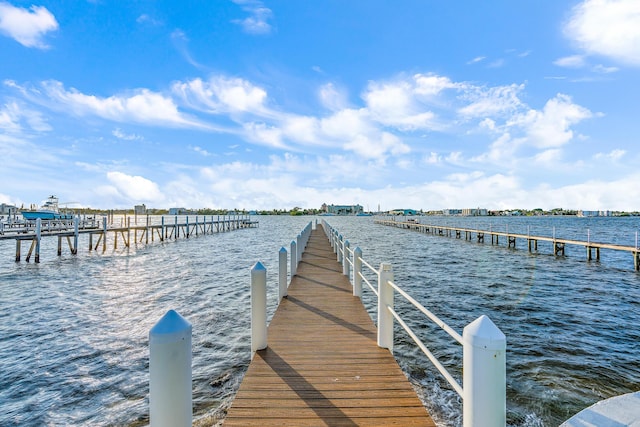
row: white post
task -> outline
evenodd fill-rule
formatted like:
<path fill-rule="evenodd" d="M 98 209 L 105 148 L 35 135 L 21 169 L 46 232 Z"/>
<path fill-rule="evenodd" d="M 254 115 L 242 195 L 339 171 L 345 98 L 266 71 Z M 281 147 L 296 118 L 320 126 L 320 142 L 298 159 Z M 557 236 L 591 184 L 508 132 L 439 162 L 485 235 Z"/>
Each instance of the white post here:
<path fill-rule="evenodd" d="M 349 254 L 349 250 L 350 244 L 348 240 L 345 240 L 343 246 L 343 275 L 347 276 L 350 282 L 350 273 Z"/>
<path fill-rule="evenodd" d="M 151 427 L 170 427 L 174 426 L 187 427 L 192 426 L 192 374 L 191 367 L 192 351 L 191 347 L 192 335 L 192 325 L 174 310 L 169 310 L 149 332 L 149 345 L 150 349 L 149 368 L 150 375 L 149 386 L 150 421 Z"/>
<path fill-rule="evenodd" d="M 484 426 L 506 426 L 506 337 L 487 316 L 483 315 L 464 328 L 463 333 L 463 427 Z"/>
<path fill-rule="evenodd" d="M 40 255 L 41 233 L 41 227 L 42 222 L 41 218 L 37 218 L 36 221 L 36 237 L 35 235 L 36 240 L 35 255 L 35 263 L 39 263 L 40 261 Z"/>
<path fill-rule="evenodd" d="M 362 271 L 362 251 L 358 246 L 354 250 L 354 274 L 353 285 L 354 283 L 353 291 L 353 295 L 361 299 L 362 293 L 362 279 L 360 275 Z"/>
<path fill-rule="evenodd" d="M 267 331 L 266 292 L 266 269 L 261 262 L 256 262 L 251 271 L 251 344 L 252 358 L 255 351 L 267 348 Z"/>
<path fill-rule="evenodd" d="M 296 237 L 297 243 L 297 263 L 299 263 L 302 257 L 302 254 L 304 249 L 304 245 L 303 238 L 301 234 L 298 234 L 297 239 Z"/>
<path fill-rule="evenodd" d="M 76 215 L 74 218 L 74 241 L 73 254 L 77 254 L 78 249 L 79 229 L 79 216 Z"/>
<path fill-rule="evenodd" d="M 282 246 L 279 252 L 279 302 L 283 298 L 287 296 L 287 250 Z"/>
<path fill-rule="evenodd" d="M 291 240 L 290 251 L 290 262 L 291 276 L 293 280 L 293 277 L 297 271 L 297 245 L 295 240 Z"/>
<path fill-rule="evenodd" d="M 391 264 L 387 263 L 381 263 L 379 271 L 378 290 L 378 320 L 377 324 L 378 328 L 377 341 L 378 346 L 393 351 L 393 316 L 390 312 L 387 307 L 394 308 L 394 295 L 393 288 L 387 283 L 393 280 L 393 273 Z"/>
<path fill-rule="evenodd" d="M 338 237 L 337 245 L 336 249 L 337 261 L 342 264 L 342 256 L 341 251 L 343 251 L 343 236 L 340 234 Z"/>

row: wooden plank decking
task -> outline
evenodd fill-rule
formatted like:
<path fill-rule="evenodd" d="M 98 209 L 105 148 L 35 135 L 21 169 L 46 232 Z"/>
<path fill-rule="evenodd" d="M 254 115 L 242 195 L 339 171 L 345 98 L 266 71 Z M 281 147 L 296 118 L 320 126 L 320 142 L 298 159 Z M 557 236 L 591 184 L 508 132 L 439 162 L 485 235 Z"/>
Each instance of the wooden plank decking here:
<path fill-rule="evenodd" d="M 224 422 L 224 426 L 355 426 L 370 425 L 435 426 L 427 412 L 390 352 L 377 346 L 375 326 L 358 298 L 352 296 L 352 288 L 334 254 L 327 238 L 318 224 L 318 230 L 314 230 L 288 291 L 289 296 L 282 301 L 268 328 L 268 349 L 256 352 Z"/>

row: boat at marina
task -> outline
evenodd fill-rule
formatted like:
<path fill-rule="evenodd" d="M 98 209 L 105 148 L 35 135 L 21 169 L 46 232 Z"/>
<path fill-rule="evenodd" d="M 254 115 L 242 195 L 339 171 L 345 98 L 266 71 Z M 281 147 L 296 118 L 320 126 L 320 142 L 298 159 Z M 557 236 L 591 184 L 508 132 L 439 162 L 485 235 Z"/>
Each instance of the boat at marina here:
<path fill-rule="evenodd" d="M 21 212 L 25 220 L 48 219 L 72 219 L 73 215 L 61 212 L 60 213 L 59 204 L 59 199 L 54 195 L 50 195 L 46 201 L 39 209 L 33 210 L 22 210 Z"/>

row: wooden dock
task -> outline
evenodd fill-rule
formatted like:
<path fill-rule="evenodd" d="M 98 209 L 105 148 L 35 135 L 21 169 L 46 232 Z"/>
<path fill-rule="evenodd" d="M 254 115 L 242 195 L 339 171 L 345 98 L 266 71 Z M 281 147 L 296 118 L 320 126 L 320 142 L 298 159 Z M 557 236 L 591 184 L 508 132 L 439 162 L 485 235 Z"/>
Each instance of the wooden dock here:
<path fill-rule="evenodd" d="M 545 236 L 538 236 L 488 230 L 471 229 L 460 227 L 443 226 L 407 221 L 383 220 L 375 220 L 376 224 L 412 230 L 424 233 L 461 239 L 463 235 L 465 240 L 473 240 L 474 236 L 478 243 L 484 243 L 486 236 L 490 236 L 492 245 L 499 245 L 500 238 L 504 239 L 505 244 L 510 248 L 516 249 L 517 240 L 526 241 L 530 253 L 538 251 L 538 241 L 550 242 L 555 256 L 565 256 L 565 246 L 569 245 L 576 246 L 581 246 L 585 248 L 587 261 L 593 260 L 595 251 L 595 260 L 600 260 L 600 249 L 628 252 L 632 254 L 635 271 L 640 271 L 640 248 L 633 246 L 628 246 L 597 242 L 567 239 Z"/>
<path fill-rule="evenodd" d="M 81 235 L 88 235 L 88 251 L 97 250 L 101 247 L 104 253 L 107 249 L 107 237 L 111 232 L 113 248 L 117 251 L 119 237 L 125 247 L 129 248 L 133 244 L 155 242 L 156 236 L 159 241 L 226 232 L 242 229 L 258 227 L 258 221 L 253 221 L 246 215 L 217 216 L 197 216 L 189 222 L 189 216 L 181 216 L 180 221 L 177 216 L 160 217 L 161 223 L 152 223 L 148 215 L 144 225 L 132 224 L 130 216 L 119 226 L 110 226 L 107 222 L 105 217 L 101 220 L 82 221 L 78 220 L 41 220 L 39 228 L 36 221 L 30 221 L 12 224 L 4 224 L 0 229 L 0 240 L 16 240 L 16 250 L 15 261 L 20 263 L 22 241 L 30 242 L 30 247 L 25 259 L 29 263 L 32 254 L 35 255 L 35 262 L 38 263 L 40 258 L 40 241 L 44 238 L 57 237 L 58 241 L 57 250 L 57 255 L 62 256 L 63 238 L 67 240 L 70 252 L 75 256 L 78 252 L 78 240 Z M 94 243 L 94 235 L 98 237 Z"/>
<path fill-rule="evenodd" d="M 359 298 L 353 296 L 352 288 L 319 224 L 318 229 L 313 231 L 296 273 L 268 328 L 268 348 L 256 352 L 224 422 L 224 426 L 376 426 L 387 425 L 410 426 L 436 426 L 390 352 L 377 346 L 377 331 Z"/>

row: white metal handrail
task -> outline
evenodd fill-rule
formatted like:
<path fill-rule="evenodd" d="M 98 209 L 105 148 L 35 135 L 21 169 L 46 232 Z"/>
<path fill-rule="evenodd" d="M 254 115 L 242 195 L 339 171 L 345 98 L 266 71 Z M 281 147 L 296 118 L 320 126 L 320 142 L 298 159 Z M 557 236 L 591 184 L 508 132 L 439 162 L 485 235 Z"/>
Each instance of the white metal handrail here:
<path fill-rule="evenodd" d="M 459 396 L 463 397 L 463 388 L 439 361 L 417 336 L 413 331 L 404 321 L 394 309 L 388 306 L 386 307 L 403 328 L 438 370 L 455 390 Z"/>
<path fill-rule="evenodd" d="M 362 258 L 360 249 L 349 250 L 347 240 L 323 220 L 323 227 L 343 267 L 344 274 L 351 278 L 347 265 L 353 265 L 354 295 L 361 297 L 361 278 L 376 295 L 378 302 L 377 318 L 378 338 L 378 346 L 393 350 L 393 319 L 397 321 L 454 389 L 463 399 L 463 427 L 486 426 L 506 426 L 506 340 L 504 335 L 489 318 L 484 315 L 467 325 L 461 335 L 423 306 L 393 282 L 392 265 L 382 262 L 379 271 Z M 463 346 L 463 386 L 460 385 L 394 309 L 394 291 L 396 291 Z M 378 291 L 362 273 L 362 264 L 378 276 Z M 350 253 L 353 263 L 349 258 Z"/>
<path fill-rule="evenodd" d="M 417 308 L 445 331 L 460 344 L 463 344 L 463 340 L 462 336 L 431 312 L 423 306 L 399 287 L 393 282 L 389 281 L 389 285 L 391 286 Z"/>

